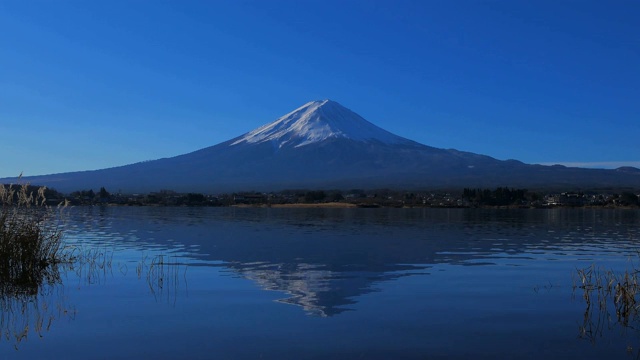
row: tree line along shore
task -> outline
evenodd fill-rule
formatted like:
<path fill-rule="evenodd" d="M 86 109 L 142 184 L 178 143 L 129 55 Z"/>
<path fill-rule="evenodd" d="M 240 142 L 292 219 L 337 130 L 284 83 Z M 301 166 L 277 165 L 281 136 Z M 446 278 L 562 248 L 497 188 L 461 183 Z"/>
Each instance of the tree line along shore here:
<path fill-rule="evenodd" d="M 91 189 L 75 191 L 69 194 L 62 194 L 53 189 L 46 189 L 45 194 L 48 204 L 57 204 L 66 200 L 72 205 L 111 205 L 134 206 L 226 206 L 249 207 L 427 207 L 462 208 L 489 207 L 534 208 L 571 207 L 640 208 L 640 191 L 632 189 L 605 189 L 585 191 L 534 191 L 504 187 L 490 189 L 466 188 L 456 191 L 412 191 L 384 189 L 365 190 L 361 189 L 339 190 L 311 190 L 301 189 L 272 192 L 257 192 L 253 191 L 217 194 L 181 193 L 170 190 L 162 190 L 145 194 L 126 194 L 119 192 L 110 192 L 102 186 L 97 192 Z M 39 188 L 33 186 L 34 191 Z"/>

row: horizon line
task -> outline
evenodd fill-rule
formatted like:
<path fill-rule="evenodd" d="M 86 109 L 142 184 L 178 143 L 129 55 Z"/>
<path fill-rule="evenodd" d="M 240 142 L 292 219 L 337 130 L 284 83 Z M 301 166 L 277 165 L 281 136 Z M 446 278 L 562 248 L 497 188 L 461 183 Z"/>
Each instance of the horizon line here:
<path fill-rule="evenodd" d="M 536 164 L 548 166 L 559 165 L 570 167 L 588 168 L 595 169 L 614 169 L 627 166 L 632 167 L 640 168 L 640 161 L 560 161 L 556 162 L 540 162 Z"/>

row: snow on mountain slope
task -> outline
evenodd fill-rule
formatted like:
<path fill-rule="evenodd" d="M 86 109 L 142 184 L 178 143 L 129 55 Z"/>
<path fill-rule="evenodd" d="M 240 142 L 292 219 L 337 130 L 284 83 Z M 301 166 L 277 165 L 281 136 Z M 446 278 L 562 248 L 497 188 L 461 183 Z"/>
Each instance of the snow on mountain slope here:
<path fill-rule="evenodd" d="M 229 146 L 233 146 L 245 143 L 256 143 L 271 142 L 279 148 L 284 146 L 291 147 L 299 147 L 323 141 L 332 138 L 344 138 L 362 142 L 371 141 L 377 141 L 387 144 L 414 143 L 409 140 L 393 134 L 374 125 L 350 110 L 331 100 L 323 100 L 319 101 L 312 101 L 285 115 L 273 122 L 258 128 L 242 136 Z"/>
<path fill-rule="evenodd" d="M 609 170 L 549 167 L 540 165 L 529 165 L 513 160 L 502 161 L 490 157 L 452 149 L 440 149 L 421 144 L 390 133 L 370 123 L 355 113 L 332 101 L 324 100 L 310 102 L 271 123 L 225 142 L 178 156 L 105 169 L 29 177 L 20 180 L 39 185 L 45 185 L 66 193 L 82 189 L 96 189 L 104 187 L 127 193 L 143 193 L 168 189 L 183 192 L 197 192 L 212 193 L 242 191 L 275 191 L 285 189 L 333 189 L 378 188 L 409 189 L 481 187 L 553 187 L 557 188 L 588 187 L 639 187 L 640 175 L 635 169 Z M 16 183 L 20 179 L 0 179 L 3 183 Z"/>

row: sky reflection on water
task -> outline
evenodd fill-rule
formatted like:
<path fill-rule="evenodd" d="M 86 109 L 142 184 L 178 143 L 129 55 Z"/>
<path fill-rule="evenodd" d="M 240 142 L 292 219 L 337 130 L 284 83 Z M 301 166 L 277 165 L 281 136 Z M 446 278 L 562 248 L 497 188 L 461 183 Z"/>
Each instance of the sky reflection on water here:
<path fill-rule="evenodd" d="M 19 358 L 47 357 L 64 353 L 67 358 L 82 358 L 83 350 L 102 358 L 184 358 L 255 358 L 260 355 L 267 358 L 431 358 L 500 357 L 541 358 L 626 356 L 627 338 L 610 335 L 594 345 L 577 338 L 585 307 L 571 290 L 574 269 L 596 263 L 609 268 L 623 269 L 637 250 L 639 211 L 571 209 L 541 210 L 391 209 L 317 209 L 149 208 L 93 207 L 71 209 L 67 233 L 68 242 L 86 249 L 99 249 L 112 254 L 112 266 L 93 282 L 86 282 L 86 273 L 68 272 L 64 281 L 66 303 L 72 303 L 78 314 L 72 320 L 60 321 L 42 338 L 31 337 L 16 351 L 0 341 L 0 352 Z M 158 283 L 158 269 L 162 269 L 162 281 Z M 148 277 L 150 267 L 157 272 Z"/>

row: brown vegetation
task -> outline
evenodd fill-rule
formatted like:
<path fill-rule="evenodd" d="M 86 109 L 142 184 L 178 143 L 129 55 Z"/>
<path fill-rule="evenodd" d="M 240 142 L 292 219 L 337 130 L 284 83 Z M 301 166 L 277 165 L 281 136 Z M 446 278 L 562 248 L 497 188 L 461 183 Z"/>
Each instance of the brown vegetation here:
<path fill-rule="evenodd" d="M 34 189 L 25 184 L 17 187 L 13 186 L 0 186 L 0 296 L 8 293 L 25 292 L 36 292 L 40 284 L 57 280 L 57 271 L 52 265 L 63 260 L 62 251 L 62 233 L 60 225 L 60 212 L 46 205 L 45 188 Z"/>

